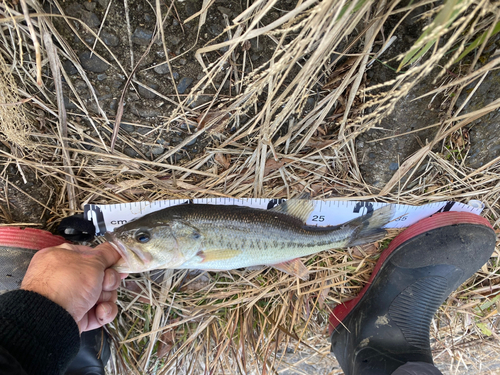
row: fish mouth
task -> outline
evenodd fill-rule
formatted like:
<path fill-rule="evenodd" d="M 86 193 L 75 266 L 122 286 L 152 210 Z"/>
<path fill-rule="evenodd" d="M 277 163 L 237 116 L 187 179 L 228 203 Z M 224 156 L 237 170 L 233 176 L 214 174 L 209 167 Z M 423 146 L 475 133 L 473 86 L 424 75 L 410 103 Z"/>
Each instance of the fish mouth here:
<path fill-rule="evenodd" d="M 117 238 L 113 232 L 107 232 L 103 235 L 109 243 L 114 247 L 117 252 L 121 255 L 122 259 L 126 265 L 126 268 L 120 261 L 114 266 L 120 270 L 118 271 L 129 272 L 142 272 L 146 269 L 148 269 L 152 259 L 151 255 L 138 250 L 131 247 L 127 247 Z M 135 263 L 140 263 L 139 267 L 133 267 L 132 264 Z M 136 256 L 132 260 L 130 254 L 130 253 Z M 136 268 L 140 271 L 134 271 L 135 268 Z"/>
<path fill-rule="evenodd" d="M 130 269 L 130 259 L 129 254 L 126 247 L 119 241 L 116 238 L 112 232 L 106 232 L 104 235 L 105 238 L 113 247 L 120 255 L 125 263 Z M 123 269 L 123 265 L 120 265 L 120 261 L 119 260 L 116 264 L 116 265 Z"/>

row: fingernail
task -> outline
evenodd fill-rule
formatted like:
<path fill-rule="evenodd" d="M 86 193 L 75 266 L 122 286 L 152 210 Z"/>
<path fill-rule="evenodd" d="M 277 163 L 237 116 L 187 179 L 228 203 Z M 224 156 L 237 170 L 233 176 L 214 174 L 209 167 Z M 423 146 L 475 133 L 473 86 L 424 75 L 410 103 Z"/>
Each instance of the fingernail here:
<path fill-rule="evenodd" d="M 103 304 L 101 305 L 105 315 L 109 315 L 111 312 L 111 307 L 107 304 Z"/>
<path fill-rule="evenodd" d="M 116 283 L 116 273 L 114 272 L 110 272 L 109 277 L 110 287 L 114 286 Z"/>

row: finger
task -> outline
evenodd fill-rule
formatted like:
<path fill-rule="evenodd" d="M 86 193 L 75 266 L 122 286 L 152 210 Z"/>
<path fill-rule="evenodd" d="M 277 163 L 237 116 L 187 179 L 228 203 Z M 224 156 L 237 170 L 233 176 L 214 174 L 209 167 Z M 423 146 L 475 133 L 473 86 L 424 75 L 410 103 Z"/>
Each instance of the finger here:
<path fill-rule="evenodd" d="M 78 324 L 79 326 L 80 332 L 83 332 L 93 330 L 102 326 L 96 317 L 96 306 L 94 306 L 82 319 Z"/>
<path fill-rule="evenodd" d="M 114 291 L 103 291 L 99 297 L 97 301 L 97 303 L 108 302 L 113 302 L 113 303 L 117 301 L 117 292 L 116 290 Z"/>
<path fill-rule="evenodd" d="M 118 308 L 116 304 L 109 302 L 104 302 L 99 304 L 98 304 L 95 309 L 95 316 L 97 320 L 101 326 L 109 323 L 113 321 L 116 316 L 118 312 Z"/>
<path fill-rule="evenodd" d="M 120 274 L 115 270 L 110 268 L 107 268 L 104 273 L 104 277 L 103 281 L 102 288 L 105 291 L 109 291 L 116 290 L 120 284 L 121 280 Z"/>
<path fill-rule="evenodd" d="M 121 256 L 115 249 L 111 244 L 106 242 L 97 246 L 94 250 L 96 251 L 96 253 L 104 265 L 105 270 L 106 269 L 112 266 L 118 262 L 121 258 Z"/>
<path fill-rule="evenodd" d="M 92 316 L 95 321 L 95 307 L 94 307 L 86 313 L 82 318 L 81 320 L 77 322 L 79 328 L 79 332 L 81 333 L 85 331 L 91 330 L 93 328 L 89 328 L 89 319 L 93 319 L 91 318 Z"/>
<path fill-rule="evenodd" d="M 130 275 L 127 273 L 121 273 L 119 274 L 121 279 L 124 279 L 128 277 Z"/>

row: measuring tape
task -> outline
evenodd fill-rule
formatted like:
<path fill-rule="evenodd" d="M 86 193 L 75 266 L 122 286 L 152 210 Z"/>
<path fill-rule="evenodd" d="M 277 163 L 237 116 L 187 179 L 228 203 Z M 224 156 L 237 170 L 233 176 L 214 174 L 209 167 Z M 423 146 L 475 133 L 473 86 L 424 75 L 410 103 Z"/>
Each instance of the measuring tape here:
<path fill-rule="evenodd" d="M 168 200 L 149 202 L 140 202 L 106 205 L 97 205 L 87 204 L 84 208 L 84 218 L 93 222 L 96 229 L 96 235 L 102 235 L 108 231 L 112 231 L 116 228 L 138 217 L 172 206 L 189 203 L 198 204 L 227 205 L 236 205 L 262 209 L 270 209 L 285 201 L 284 199 L 266 199 L 250 198 L 246 199 L 226 198 L 203 198 L 190 200 Z M 362 201 L 341 201 L 313 200 L 314 209 L 306 222 L 307 225 L 316 226 L 329 226 L 338 225 L 382 207 L 387 203 L 382 203 Z M 395 204 L 396 212 L 394 216 L 394 220 L 384 227 L 388 228 L 400 228 L 409 226 L 422 219 L 439 212 L 452 211 L 463 211 L 480 215 L 485 205 L 481 201 L 472 200 L 466 204 L 450 201 L 432 203 L 420 206 L 416 206 Z"/>

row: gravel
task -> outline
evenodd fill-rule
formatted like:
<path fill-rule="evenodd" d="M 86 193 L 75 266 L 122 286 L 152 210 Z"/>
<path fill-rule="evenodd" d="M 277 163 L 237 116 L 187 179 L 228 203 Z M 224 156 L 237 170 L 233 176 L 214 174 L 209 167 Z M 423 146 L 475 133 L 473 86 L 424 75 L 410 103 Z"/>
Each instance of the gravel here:
<path fill-rule="evenodd" d="M 148 88 L 141 85 L 138 85 L 138 91 L 140 95 L 144 98 L 149 99 L 153 99 L 157 97 L 157 95 L 148 89 Z M 148 84 L 148 86 L 152 89 L 156 91 L 160 87 L 156 84 Z"/>
<path fill-rule="evenodd" d="M 97 28 L 99 27 L 101 22 L 98 16 L 94 13 L 83 10 L 81 12 L 81 18 L 84 23 L 88 26 L 92 28 Z"/>
<path fill-rule="evenodd" d="M 106 31 L 102 31 L 100 35 L 101 38 L 106 45 L 112 47 L 117 47 L 120 43 L 120 39 L 114 34 Z"/>
<path fill-rule="evenodd" d="M 141 28 L 142 27 L 137 27 L 133 33 L 132 36 L 132 42 L 139 45 L 145 46 L 149 45 L 150 42 L 153 35 L 151 31 Z"/>
<path fill-rule="evenodd" d="M 188 77 L 183 77 L 180 81 L 177 87 L 179 94 L 184 94 L 193 81 L 193 79 Z"/>
<path fill-rule="evenodd" d="M 156 66 L 153 69 L 155 72 L 162 75 L 170 73 L 169 72 L 169 68 L 167 63 L 163 63 L 163 64 Z"/>
<path fill-rule="evenodd" d="M 107 63 L 94 54 L 91 55 L 91 51 L 85 51 L 79 55 L 80 60 L 81 64 L 85 70 L 92 72 L 99 73 L 103 73 L 110 67 Z"/>
<path fill-rule="evenodd" d="M 130 157 L 135 158 L 139 156 L 139 155 L 133 148 L 129 147 L 125 147 L 123 151 L 124 154 Z"/>
<path fill-rule="evenodd" d="M 66 72 L 69 75 L 73 75 L 78 73 L 78 71 L 74 64 L 71 61 L 67 60 L 63 63 L 63 68 Z"/>

